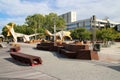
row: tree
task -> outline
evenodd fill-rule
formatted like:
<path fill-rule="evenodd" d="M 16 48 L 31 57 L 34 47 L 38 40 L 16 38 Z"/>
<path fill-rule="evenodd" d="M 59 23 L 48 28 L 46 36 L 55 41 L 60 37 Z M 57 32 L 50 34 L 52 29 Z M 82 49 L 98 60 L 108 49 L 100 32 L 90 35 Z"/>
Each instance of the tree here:
<path fill-rule="evenodd" d="M 90 39 L 90 35 L 91 35 L 90 31 L 86 30 L 88 29 L 82 28 L 75 28 L 77 29 L 73 30 L 71 34 L 74 39 L 85 40 Z"/>
<path fill-rule="evenodd" d="M 6 38 L 7 36 L 8 29 L 4 26 L 2 29 L 2 33 Z"/>
<path fill-rule="evenodd" d="M 35 15 L 27 16 L 27 18 L 25 20 L 27 21 L 25 22 L 28 26 L 29 27 L 35 28 L 35 27 L 39 28 L 37 27 L 43 27 L 44 22 L 45 18 L 42 14 L 33 14 Z"/>
<path fill-rule="evenodd" d="M 14 28 L 15 32 L 25 34 L 27 35 L 34 34 L 34 30 L 30 27 L 26 26 L 28 25 L 22 24 L 24 25 L 15 25 Z"/>
<path fill-rule="evenodd" d="M 65 22 L 63 18 L 60 17 L 59 18 L 57 14 L 53 13 L 49 13 L 48 15 L 45 15 L 45 24 L 44 22 L 45 28 L 46 28 L 51 31 L 53 32 L 54 30 L 54 25 L 56 25 L 56 28 L 65 28 Z"/>
<path fill-rule="evenodd" d="M 120 40 L 120 33 L 118 32 L 116 36 L 116 40 Z"/>
<path fill-rule="evenodd" d="M 65 22 L 63 18 L 59 17 L 58 16 L 56 13 L 49 13 L 49 14 L 44 16 L 40 14 L 36 14 L 29 16 L 27 16 L 26 21 L 25 23 L 29 26 L 27 27 L 31 27 L 35 30 L 33 31 L 38 31 L 38 27 L 39 29 L 40 27 L 42 28 L 40 29 L 45 28 L 53 32 L 54 24 L 55 22 L 56 27 L 59 28 L 65 28 Z"/>
<path fill-rule="evenodd" d="M 98 40 L 102 40 L 104 44 L 104 46 L 108 46 L 108 44 L 109 46 L 108 41 L 112 41 L 119 37 L 118 32 L 116 31 L 112 28 L 103 28 L 105 29 L 97 30 L 97 38 Z"/>
<path fill-rule="evenodd" d="M 50 14 L 43 16 L 45 15 L 40 14 L 36 14 L 28 16 L 25 18 L 26 22 L 25 20 L 25 24 L 21 25 L 15 25 L 14 28 L 15 32 L 21 33 L 29 35 L 29 34 L 40 33 L 44 35 L 44 32 L 45 28 L 53 32 L 54 22 L 55 22 L 57 28 L 62 28 L 60 27 L 64 28 L 65 26 L 65 20 L 64 22 L 63 18 L 60 18 L 56 15 L 58 14 L 52 13 L 48 13 Z M 3 27 L 2 32 L 2 33 L 6 38 L 7 36 L 7 30 L 9 30 L 5 27 Z M 10 24 L 11 26 L 11 23 L 8 23 L 8 26 Z"/>
<path fill-rule="evenodd" d="M 97 39 L 100 39 L 106 41 L 110 40 L 114 40 L 116 37 L 117 32 L 113 29 L 111 28 L 103 28 L 105 29 L 97 30 Z"/>
<path fill-rule="evenodd" d="M 32 31 L 33 29 L 35 34 L 39 32 L 37 32 L 38 30 L 38 28 L 43 27 L 45 17 L 44 19 L 44 16 L 41 14 L 35 14 L 31 16 L 29 16 L 24 20 L 26 20 L 26 24 L 29 25 L 27 26 L 32 28 Z M 36 35 L 35 38 L 36 40 Z M 27 29 L 29 29 L 28 27 Z"/>

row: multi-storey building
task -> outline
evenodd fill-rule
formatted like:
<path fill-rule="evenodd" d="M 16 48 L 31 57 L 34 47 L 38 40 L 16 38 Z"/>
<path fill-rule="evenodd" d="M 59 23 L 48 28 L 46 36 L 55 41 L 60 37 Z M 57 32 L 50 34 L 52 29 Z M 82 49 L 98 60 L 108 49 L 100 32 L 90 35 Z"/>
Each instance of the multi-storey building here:
<path fill-rule="evenodd" d="M 76 20 L 76 12 L 72 11 L 70 12 L 68 12 L 64 14 L 58 16 L 61 17 L 66 21 L 64 22 L 68 23 L 75 22 Z"/>
<path fill-rule="evenodd" d="M 80 20 L 73 22 L 67 24 L 67 29 L 70 30 L 68 29 L 73 29 L 77 28 L 84 27 L 88 29 L 91 29 L 93 27 L 99 28 L 103 28 L 107 25 L 111 26 L 109 27 L 114 27 L 119 24 L 120 24 L 120 23 L 111 21 L 112 20 L 106 19 L 99 19 L 95 17 L 97 16 L 92 16 L 92 17 L 87 19 L 81 20 Z"/>
<path fill-rule="evenodd" d="M 99 28 L 103 28 L 107 25 L 111 26 L 109 27 L 114 27 L 119 24 L 120 24 L 120 23 L 116 22 L 114 22 L 108 19 L 109 18 L 103 19 L 99 19 L 94 15 L 91 17 L 87 19 L 79 20 L 76 21 L 76 12 L 70 12 L 66 13 L 59 16 L 61 17 L 66 21 L 67 25 L 65 26 L 67 26 L 67 30 L 73 29 L 77 28 L 84 27 L 88 29 L 91 29 L 93 27 Z"/>

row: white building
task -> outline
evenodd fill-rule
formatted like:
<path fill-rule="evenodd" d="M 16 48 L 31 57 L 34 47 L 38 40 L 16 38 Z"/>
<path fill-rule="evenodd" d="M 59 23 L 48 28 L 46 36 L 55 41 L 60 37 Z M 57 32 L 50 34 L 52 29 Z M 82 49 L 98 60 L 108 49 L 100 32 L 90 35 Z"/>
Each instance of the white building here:
<path fill-rule="evenodd" d="M 66 25 L 68 30 L 77 28 L 84 27 L 88 29 L 91 29 L 93 27 L 99 28 L 103 28 L 107 25 L 111 26 L 109 27 L 114 27 L 119 24 L 120 24 L 120 23 L 111 21 L 112 20 L 106 19 L 100 19 L 96 18 L 95 14 L 94 16 L 90 17 L 90 18 L 76 21 L 70 23 L 66 23 L 68 24 Z"/>
<path fill-rule="evenodd" d="M 67 23 L 75 22 L 76 20 L 76 12 L 72 11 L 70 12 L 68 12 L 59 16 L 60 17 L 62 17 L 65 21 Z"/>

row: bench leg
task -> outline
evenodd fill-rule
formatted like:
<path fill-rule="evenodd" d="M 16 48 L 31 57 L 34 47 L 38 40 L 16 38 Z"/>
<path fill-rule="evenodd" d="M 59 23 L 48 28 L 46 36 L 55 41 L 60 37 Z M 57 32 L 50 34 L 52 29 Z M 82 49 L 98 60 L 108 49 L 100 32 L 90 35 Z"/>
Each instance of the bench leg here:
<path fill-rule="evenodd" d="M 32 61 L 31 59 L 30 65 L 33 66 L 40 64 L 42 64 L 42 63 L 41 59 L 33 59 Z"/>

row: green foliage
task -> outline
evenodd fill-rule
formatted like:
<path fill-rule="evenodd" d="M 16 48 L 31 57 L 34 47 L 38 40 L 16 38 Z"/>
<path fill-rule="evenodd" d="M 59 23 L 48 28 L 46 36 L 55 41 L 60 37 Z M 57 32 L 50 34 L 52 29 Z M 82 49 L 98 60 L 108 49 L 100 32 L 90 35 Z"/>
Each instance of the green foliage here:
<path fill-rule="evenodd" d="M 26 25 L 18 25 L 14 26 L 14 28 L 15 32 L 20 33 L 26 34 L 29 35 L 34 33 L 34 30 L 30 27 L 29 27 Z"/>
<path fill-rule="evenodd" d="M 91 35 L 90 31 L 86 30 L 88 29 L 82 28 L 75 28 L 77 29 L 73 30 L 71 34 L 74 39 L 85 40 L 90 39 L 90 35 Z"/>
<path fill-rule="evenodd" d="M 26 20 L 26 25 L 27 23 L 28 27 L 37 28 L 35 27 L 39 28 L 37 27 L 43 27 L 44 22 L 45 18 L 42 14 L 35 14 L 31 16 L 26 16 L 28 17 L 24 20 Z"/>
<path fill-rule="evenodd" d="M 116 32 L 115 36 L 115 40 L 116 39 L 120 40 L 120 32 Z"/>
<path fill-rule="evenodd" d="M 51 14 L 45 15 L 45 25 L 44 23 L 45 28 L 46 28 L 51 31 L 53 32 L 54 30 L 54 23 L 56 26 L 56 28 L 65 28 L 65 22 L 63 18 L 57 16 L 57 14 L 53 13 L 49 13 Z"/>
<path fill-rule="evenodd" d="M 37 30 L 37 32 L 39 32 L 38 29 L 42 29 L 43 28 L 44 29 L 45 28 L 53 32 L 54 30 L 54 23 L 56 26 L 56 28 L 62 28 L 60 27 L 64 28 L 65 27 L 65 23 L 64 19 L 60 17 L 60 19 L 57 14 L 53 13 L 49 13 L 49 14 L 44 16 L 40 14 L 35 14 L 31 16 L 28 16 L 26 19 L 26 25 L 27 23 L 28 27 L 32 27 L 31 28 L 35 30 L 33 31 Z"/>
<path fill-rule="evenodd" d="M 45 15 L 45 28 L 46 28 L 51 31 L 53 31 L 54 23 L 54 21 L 57 17 L 57 15 L 53 13 L 48 14 L 50 15 Z"/>
<path fill-rule="evenodd" d="M 64 28 L 65 26 L 65 20 L 64 22 L 63 18 L 60 18 L 56 15 L 58 14 L 52 13 L 48 13 L 50 14 L 43 16 L 45 15 L 40 14 L 36 14 L 28 16 L 27 16 L 25 20 L 26 20 L 25 23 L 26 24 L 20 25 L 15 25 L 14 28 L 15 32 L 19 33 L 28 34 L 26 35 L 34 34 L 36 31 L 36 33 L 40 33 L 40 36 L 44 37 L 45 34 L 44 33 L 45 28 L 53 32 L 54 23 L 54 21 L 57 28 L 62 28 L 60 27 Z M 7 36 L 7 30 L 9 30 L 5 27 L 3 27 L 2 32 L 2 33 L 6 38 Z M 8 25 L 11 25 L 11 23 L 8 23 Z"/>
<path fill-rule="evenodd" d="M 109 40 L 113 40 L 117 38 L 117 34 L 118 34 L 114 29 L 110 28 L 105 28 L 103 29 L 95 31 L 97 32 L 96 35 L 98 40 L 103 40 L 108 41 Z"/>
<path fill-rule="evenodd" d="M 6 27 L 4 26 L 2 29 L 2 33 L 6 38 L 7 36 L 7 31 L 8 31 Z"/>
<path fill-rule="evenodd" d="M 44 33 L 45 29 L 40 27 L 37 29 L 38 34 L 39 33 Z"/>

